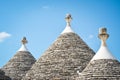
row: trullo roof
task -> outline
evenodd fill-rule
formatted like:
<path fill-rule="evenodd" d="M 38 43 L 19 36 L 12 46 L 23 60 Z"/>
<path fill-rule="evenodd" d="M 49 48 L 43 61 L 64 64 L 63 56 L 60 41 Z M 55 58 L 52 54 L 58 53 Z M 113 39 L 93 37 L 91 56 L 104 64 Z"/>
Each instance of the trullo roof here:
<path fill-rule="evenodd" d="M 35 62 L 36 61 L 34 57 L 32 55 L 27 49 L 25 45 L 27 42 L 26 38 L 24 37 L 22 41 L 22 46 L 13 57 L 13 58 L 10 59 L 6 65 L 4 65 L 2 69 L 5 73 L 5 75 L 9 76 L 12 80 L 21 80 L 22 78 L 31 67 Z"/>
<path fill-rule="evenodd" d="M 70 23 L 71 19 L 72 19 L 70 14 L 68 14 L 65 19 L 66 19 L 67 25 L 65 29 L 52 45 L 47 49 L 44 53 L 36 62 L 28 72 L 23 80 L 73 80 L 73 78 L 77 75 L 76 72 L 79 68 L 79 71 L 82 71 L 91 59 L 92 58 L 94 54 L 93 50 L 89 48 L 85 42 L 75 33 L 73 31 L 71 28 Z"/>
<path fill-rule="evenodd" d="M 120 62 L 115 59 L 113 55 L 112 55 L 108 49 L 105 41 L 106 41 L 109 36 L 106 32 L 107 32 L 107 29 L 106 28 L 102 28 L 101 30 L 100 28 L 99 37 L 101 40 L 101 46 L 100 48 L 93 58 L 84 70 L 80 73 L 79 72 L 79 77 L 75 80 L 120 80 Z"/>

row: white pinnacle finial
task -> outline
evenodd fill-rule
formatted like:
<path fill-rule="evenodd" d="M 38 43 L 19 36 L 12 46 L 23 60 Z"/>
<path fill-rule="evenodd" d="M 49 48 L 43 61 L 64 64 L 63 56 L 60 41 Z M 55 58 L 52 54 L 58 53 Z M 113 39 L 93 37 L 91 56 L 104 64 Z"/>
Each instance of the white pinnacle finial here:
<path fill-rule="evenodd" d="M 66 33 L 70 33 L 70 32 L 74 33 L 74 32 L 71 28 L 70 21 L 71 23 L 72 18 L 70 14 L 66 14 L 65 21 L 66 19 L 66 28 L 64 30 L 61 34 Z"/>
<path fill-rule="evenodd" d="M 28 51 L 25 44 L 29 42 L 26 40 L 26 37 L 23 37 L 22 41 L 20 42 L 22 42 L 22 46 L 21 47 L 18 51 Z"/>
<path fill-rule="evenodd" d="M 99 31 L 99 36 L 98 36 L 101 40 L 101 44 L 100 48 L 93 58 L 92 59 L 91 61 L 95 60 L 104 59 L 115 59 L 113 55 L 111 53 L 107 47 L 106 42 L 107 38 L 108 40 L 109 34 L 107 34 L 107 29 L 105 28 L 100 28 Z"/>

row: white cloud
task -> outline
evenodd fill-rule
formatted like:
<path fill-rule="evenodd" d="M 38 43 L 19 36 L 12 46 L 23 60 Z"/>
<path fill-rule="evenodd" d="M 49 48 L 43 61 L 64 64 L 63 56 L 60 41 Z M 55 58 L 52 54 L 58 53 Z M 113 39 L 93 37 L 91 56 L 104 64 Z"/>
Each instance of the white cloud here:
<path fill-rule="evenodd" d="M 91 34 L 91 36 L 90 34 L 88 38 L 90 39 L 94 38 L 94 35 Z"/>
<path fill-rule="evenodd" d="M 4 41 L 4 39 L 5 39 L 11 36 L 12 35 L 6 32 L 0 32 L 0 42 Z"/>
<path fill-rule="evenodd" d="M 48 6 L 42 6 L 43 9 L 48 9 L 50 7 Z"/>

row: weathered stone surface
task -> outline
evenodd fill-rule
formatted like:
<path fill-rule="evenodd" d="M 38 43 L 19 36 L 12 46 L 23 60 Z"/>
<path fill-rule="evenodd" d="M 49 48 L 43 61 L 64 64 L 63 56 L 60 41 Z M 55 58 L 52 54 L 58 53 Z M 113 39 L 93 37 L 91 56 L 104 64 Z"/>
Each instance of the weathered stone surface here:
<path fill-rule="evenodd" d="M 12 59 L 10 59 L 8 63 L 4 66 L 3 66 L 2 70 L 6 73 L 4 74 L 8 76 L 13 80 L 21 80 L 22 78 L 31 67 L 35 62 L 36 60 L 35 59 L 30 52 L 26 51 L 18 51 L 14 56 Z"/>
<path fill-rule="evenodd" d="M 5 72 L 0 69 L 0 80 L 12 80 L 7 76 L 5 74 Z"/>
<path fill-rule="evenodd" d="M 94 60 L 90 62 L 87 66 L 80 74 L 80 76 L 75 80 L 120 80 L 120 62 L 116 61 L 118 60 L 106 59 L 103 59 L 99 60 Z"/>
<path fill-rule="evenodd" d="M 24 76 L 23 80 L 74 80 L 74 78 L 77 74 L 76 70 L 82 71 L 86 66 L 89 62 L 93 56 L 94 54 L 93 50 L 88 47 L 85 43 L 77 34 L 73 33 L 65 33 L 61 35 L 57 38 L 57 39 L 45 52 L 32 67 L 27 73 L 25 77 Z"/>
<path fill-rule="evenodd" d="M 4 75 L 6 73 L 4 71 L 0 69 L 0 75 Z"/>

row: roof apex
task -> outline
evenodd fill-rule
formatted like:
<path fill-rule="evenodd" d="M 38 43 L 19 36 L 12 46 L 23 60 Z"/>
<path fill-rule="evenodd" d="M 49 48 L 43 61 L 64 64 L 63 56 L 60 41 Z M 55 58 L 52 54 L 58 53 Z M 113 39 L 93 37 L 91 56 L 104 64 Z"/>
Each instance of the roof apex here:
<path fill-rule="evenodd" d="M 97 53 L 95 55 L 92 59 L 91 61 L 101 59 L 114 59 L 112 60 L 116 59 L 114 57 L 107 47 L 106 42 L 106 41 L 109 36 L 109 34 L 107 34 L 107 29 L 105 28 L 100 28 L 99 31 L 99 37 L 101 40 L 101 46 Z"/>
<path fill-rule="evenodd" d="M 65 18 L 66 22 L 66 27 L 61 34 L 66 33 L 70 33 L 70 32 L 74 33 L 74 32 L 71 28 L 70 21 L 71 23 L 72 18 L 70 14 L 67 14 Z"/>
<path fill-rule="evenodd" d="M 25 44 L 22 44 L 21 48 L 17 51 L 28 51 L 28 49 L 27 49 Z"/>
<path fill-rule="evenodd" d="M 26 37 L 23 37 L 22 41 L 21 39 L 22 44 L 21 48 L 17 51 L 28 51 L 28 49 L 27 49 L 25 44 L 29 42 L 26 40 Z"/>

